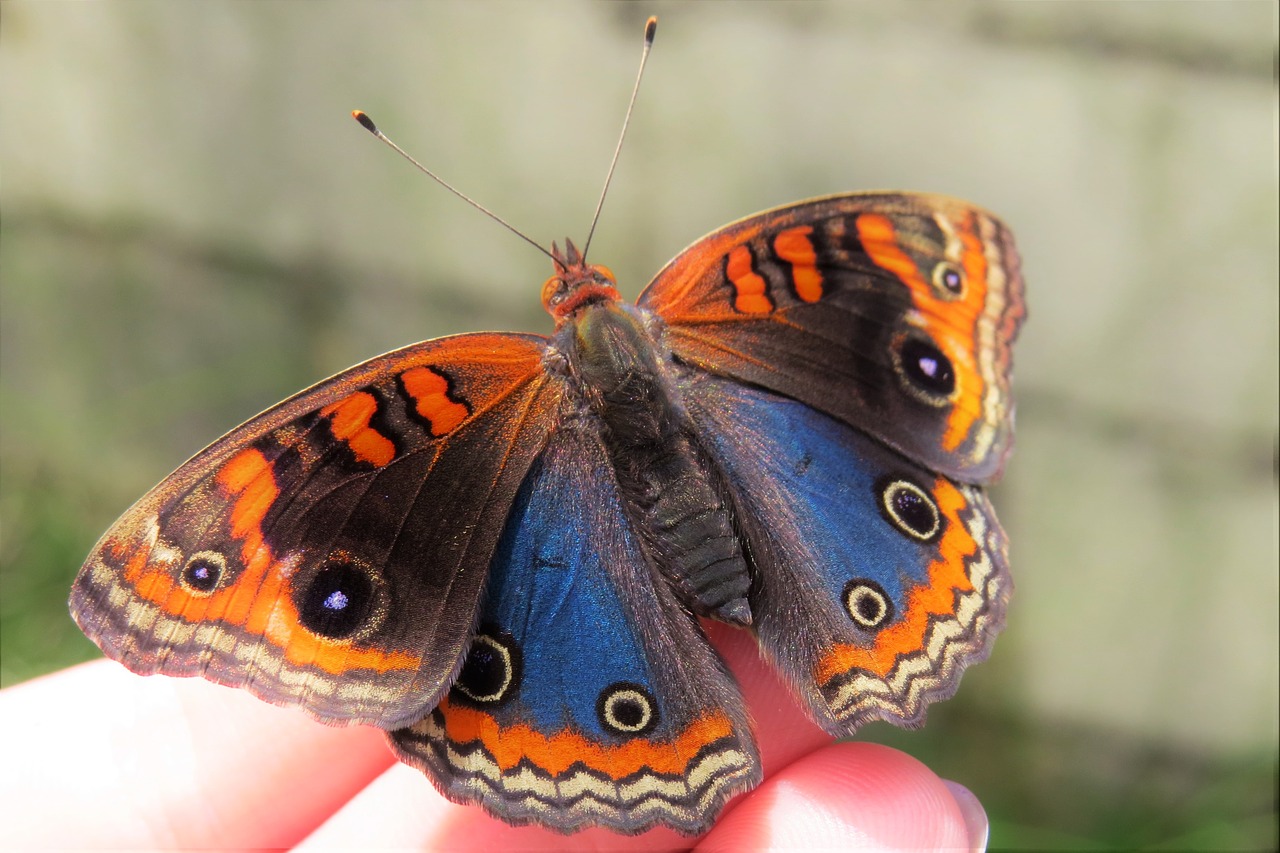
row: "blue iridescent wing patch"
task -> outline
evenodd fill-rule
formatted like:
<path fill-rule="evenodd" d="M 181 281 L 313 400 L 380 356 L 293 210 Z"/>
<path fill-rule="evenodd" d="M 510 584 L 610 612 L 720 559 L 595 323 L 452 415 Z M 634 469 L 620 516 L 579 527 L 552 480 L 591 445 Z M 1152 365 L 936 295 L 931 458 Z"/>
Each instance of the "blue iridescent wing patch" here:
<path fill-rule="evenodd" d="M 389 735 L 401 759 L 426 771 L 453 800 L 479 803 L 512 823 L 539 822 L 565 832 L 596 823 L 632 834 L 662 823 L 690 833 L 704 831 L 727 799 L 760 780 L 759 763 L 738 690 L 699 627 L 650 568 L 627 519 L 608 459 L 598 437 L 566 428 L 553 438 L 520 490 L 494 560 L 475 638 L 458 680 L 445 701 L 420 723 Z"/>
<path fill-rule="evenodd" d="M 688 375 L 686 399 L 707 449 L 721 469 L 732 495 L 755 565 L 751 602 L 755 628 L 764 649 L 807 701 L 816 719 L 835 735 L 848 734 L 867 721 L 882 719 L 913 728 L 923 722 L 927 703 L 953 695 L 964 667 L 985 658 L 1003 622 L 1012 584 L 1007 571 L 1005 537 L 983 492 L 926 470 L 861 433 L 805 405 L 762 390 L 699 373 Z"/>

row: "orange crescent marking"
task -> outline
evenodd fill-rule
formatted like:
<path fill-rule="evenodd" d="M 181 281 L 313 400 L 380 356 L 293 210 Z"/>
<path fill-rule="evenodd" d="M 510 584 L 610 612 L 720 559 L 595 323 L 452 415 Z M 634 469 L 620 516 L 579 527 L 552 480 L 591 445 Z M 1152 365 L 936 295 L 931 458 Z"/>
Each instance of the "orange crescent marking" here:
<path fill-rule="evenodd" d="M 242 562 L 253 571 L 262 570 L 273 558 L 262 537 L 261 523 L 279 494 L 271 464 L 259 450 L 249 449 L 232 458 L 218 475 L 218 482 L 227 492 L 238 496 L 231 512 L 231 534 L 235 538 L 243 541 Z"/>
<path fill-rule="evenodd" d="M 778 256 L 792 266 L 792 278 L 797 294 L 802 301 L 813 303 L 821 299 L 824 291 L 824 284 L 822 276 L 816 265 L 817 257 L 815 248 L 809 236 L 813 231 L 813 227 L 805 225 L 785 230 L 777 235 L 774 241 L 774 249 Z"/>
<path fill-rule="evenodd" d="M 708 284 L 718 285 L 718 275 L 714 275 L 725 258 L 740 249 L 746 253 L 746 272 L 750 272 L 750 254 L 745 245 L 759 234 L 762 228 L 760 223 L 740 225 L 717 232 L 695 243 L 680 254 L 664 268 L 644 291 L 651 296 L 648 304 L 670 321 L 693 315 L 719 314 L 724 305 L 717 290 L 709 292 Z M 766 297 L 763 311 L 759 305 L 753 310 L 745 308 L 739 309 L 748 313 L 763 313 L 773 309 Z M 733 276 L 726 267 L 726 273 L 733 283 Z"/>
<path fill-rule="evenodd" d="M 171 564 L 150 565 L 147 544 L 141 542 L 125 564 L 123 576 L 138 596 L 159 606 L 169 615 L 191 623 L 209 621 L 233 624 L 256 636 L 262 636 L 281 649 L 287 662 L 300 666 L 314 666 L 336 675 L 355 669 L 370 669 L 380 672 L 417 669 L 420 657 L 410 653 L 356 648 L 348 641 L 320 639 L 302 627 L 288 585 L 289 572 L 278 562 L 263 537 L 261 524 L 279 494 L 271 464 L 258 449 L 247 449 L 230 459 L 216 475 L 217 485 L 234 501 L 230 514 L 231 534 L 241 544 L 241 559 L 245 568 L 234 584 L 207 595 L 193 595 L 179 584 Z"/>
<path fill-rule="evenodd" d="M 554 776 L 562 775 L 573 763 L 581 762 L 593 770 L 620 779 L 641 770 L 667 774 L 682 774 L 700 750 L 710 743 L 733 734 L 732 722 L 723 711 L 709 711 L 690 724 L 673 741 L 660 743 L 639 739 L 616 745 L 605 745 L 591 740 L 574 730 L 566 728 L 549 735 L 540 732 L 525 724 L 502 727 L 490 716 L 479 710 L 452 704 L 446 699 L 438 706 L 445 719 L 445 729 L 448 739 L 460 745 L 480 741 L 504 772 L 513 768 L 524 758 Z"/>
<path fill-rule="evenodd" d="M 868 255 L 876 265 L 889 271 L 908 286 L 917 299 L 930 296 L 930 286 L 921 275 L 914 261 L 899 246 L 893 224 L 888 217 L 878 214 L 862 214 L 857 217 L 856 224 L 859 239 Z"/>
<path fill-rule="evenodd" d="M 984 384 L 974 361 L 976 326 L 986 295 L 986 263 L 980 240 L 973 232 L 971 214 L 966 222 L 956 224 L 964 247 L 962 260 L 968 288 L 964 301 L 958 302 L 938 298 L 912 259 L 900 247 L 892 221 L 881 214 L 861 214 L 856 219 L 857 233 L 864 249 L 875 264 L 892 273 L 910 289 L 914 304 L 923 316 L 925 329 L 951 361 L 959 393 L 948 414 L 942 443 L 945 450 L 954 451 L 968 435 L 980 415 Z"/>
<path fill-rule="evenodd" d="M 935 494 L 941 512 L 947 520 L 947 528 L 939 544 L 939 557 L 929 565 L 927 584 L 911 590 L 902 620 L 877 635 L 874 646 L 867 648 L 846 644 L 835 645 L 818 663 L 815 673 L 818 683 L 823 684 L 854 669 L 866 670 L 882 678 L 888 676 L 899 657 L 922 651 L 931 616 L 953 615 L 956 591 L 971 591 L 973 587 L 965 571 L 965 559 L 977 553 L 978 545 L 960 521 L 958 511 L 968 503 L 962 494 L 947 480 L 940 478 L 935 481 Z"/>
<path fill-rule="evenodd" d="M 429 367 L 416 367 L 401 373 L 401 379 L 405 390 L 415 401 L 417 413 L 429 422 L 432 435 L 438 437 L 448 434 L 470 415 L 467 406 L 448 398 L 448 383 L 445 377 Z"/>
<path fill-rule="evenodd" d="M 729 252 L 726 264 L 726 274 L 735 290 L 736 294 L 734 306 L 738 311 L 745 313 L 770 313 L 775 307 L 766 294 L 767 282 L 753 269 L 751 252 L 746 245 L 737 245 Z"/>
<path fill-rule="evenodd" d="M 320 416 L 331 417 L 330 428 L 334 436 L 348 445 L 358 460 L 380 467 L 390 463 L 395 457 L 395 445 L 369 424 L 378 410 L 378 402 L 372 393 L 361 391 L 320 409 Z"/>

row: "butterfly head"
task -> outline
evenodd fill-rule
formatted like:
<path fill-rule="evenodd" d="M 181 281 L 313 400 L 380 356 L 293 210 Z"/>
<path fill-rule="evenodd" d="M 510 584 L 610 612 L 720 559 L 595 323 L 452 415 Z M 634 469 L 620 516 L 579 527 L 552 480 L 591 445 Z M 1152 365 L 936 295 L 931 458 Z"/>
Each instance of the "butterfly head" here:
<path fill-rule="evenodd" d="M 608 268 L 602 265 L 587 265 L 584 257 L 571 240 L 566 240 L 566 249 L 562 252 L 556 244 L 552 243 L 552 255 L 556 273 L 544 283 L 542 291 L 542 304 L 556 321 L 558 327 L 587 305 L 602 302 L 617 301 L 621 298 L 616 288 L 616 278 Z"/>

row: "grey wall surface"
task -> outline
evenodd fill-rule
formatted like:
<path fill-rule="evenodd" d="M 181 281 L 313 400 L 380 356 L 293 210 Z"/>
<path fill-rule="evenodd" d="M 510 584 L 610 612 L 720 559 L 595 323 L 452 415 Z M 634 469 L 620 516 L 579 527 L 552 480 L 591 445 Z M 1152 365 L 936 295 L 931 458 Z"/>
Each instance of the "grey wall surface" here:
<path fill-rule="evenodd" d="M 968 198 L 1002 215 L 1020 239 L 1030 316 L 1017 349 L 1018 449 L 994 498 L 1011 539 L 1017 593 L 997 651 L 931 719 L 967 714 L 997 744 L 1004 726 L 1030 756 L 1073 752 L 1054 732 L 1087 745 L 1121 742 L 1142 768 L 1104 766 L 1100 791 L 1142 786 L 1167 755 L 1190 756 L 1186 788 L 1167 793 L 1172 811 L 1227 772 L 1272 782 L 1277 744 L 1277 327 L 1276 6 L 1272 3 L 575 4 L 355 2 L 5 3 L 0 9 L 0 345 L 3 683 L 92 655 L 65 615 L 65 588 L 97 534 L 134 499 L 189 454 L 254 412 L 347 365 L 419 339 L 482 328 L 548 331 L 537 300 L 547 261 L 421 176 L 371 139 L 346 114 L 359 106 L 420 159 L 542 242 L 584 236 L 630 89 L 645 16 L 660 15 L 659 38 L 593 251 L 632 297 L 665 261 L 705 232 L 759 209 L 828 192 L 884 188 L 929 190 Z M 1085 820 L 1031 818 L 1014 793 L 983 794 L 1014 842 L 1136 839 Z M 1274 794 L 1246 783 L 1262 811 L 1248 814 L 1264 840 L 1274 828 Z M 1192 831 L 1170 817 L 1151 843 Z M 1064 778 L 1041 767 L 1034 779 L 1061 787 Z"/>

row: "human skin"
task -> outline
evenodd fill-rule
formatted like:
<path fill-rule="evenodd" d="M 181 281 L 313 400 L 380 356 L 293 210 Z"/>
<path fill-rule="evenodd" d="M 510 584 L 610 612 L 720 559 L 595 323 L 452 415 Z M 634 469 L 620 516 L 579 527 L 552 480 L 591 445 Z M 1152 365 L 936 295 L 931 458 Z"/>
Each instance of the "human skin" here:
<path fill-rule="evenodd" d="M 986 838 L 986 817 L 973 795 L 902 752 L 869 743 L 836 743 L 809 720 L 745 632 L 710 624 L 708 634 L 736 674 L 754 719 L 766 777 L 761 785 L 731 802 L 709 834 L 693 840 L 662 828 L 626 838 L 596 827 L 567 837 L 536 827 L 511 827 L 476 808 L 446 801 L 420 772 L 395 762 L 379 730 L 367 727 L 337 728 L 199 679 L 141 678 L 108 661 L 91 662 L 0 691 L 0 847 L 110 848 L 381 847 L 464 850 L 601 849 L 635 851 L 790 848 L 982 849 Z"/>

